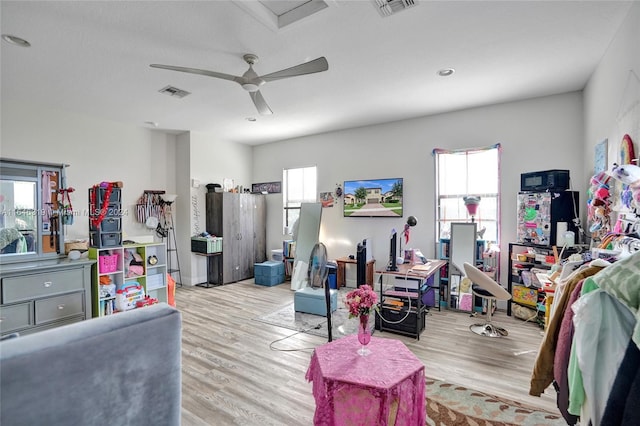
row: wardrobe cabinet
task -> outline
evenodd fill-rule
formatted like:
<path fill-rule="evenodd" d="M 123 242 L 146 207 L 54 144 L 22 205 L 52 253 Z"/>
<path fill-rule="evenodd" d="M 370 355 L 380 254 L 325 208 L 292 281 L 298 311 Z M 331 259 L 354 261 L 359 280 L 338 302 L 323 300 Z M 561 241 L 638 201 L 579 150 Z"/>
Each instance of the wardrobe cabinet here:
<path fill-rule="evenodd" d="M 208 233 L 217 237 L 222 237 L 222 283 L 217 284 L 225 284 L 250 278 L 254 276 L 254 264 L 266 261 L 266 208 L 265 197 L 260 194 L 245 194 L 225 192 L 208 192 L 206 196 L 206 229 Z M 219 264 L 215 264 L 210 272 L 209 282 L 215 282 L 219 276 L 218 272 Z"/>

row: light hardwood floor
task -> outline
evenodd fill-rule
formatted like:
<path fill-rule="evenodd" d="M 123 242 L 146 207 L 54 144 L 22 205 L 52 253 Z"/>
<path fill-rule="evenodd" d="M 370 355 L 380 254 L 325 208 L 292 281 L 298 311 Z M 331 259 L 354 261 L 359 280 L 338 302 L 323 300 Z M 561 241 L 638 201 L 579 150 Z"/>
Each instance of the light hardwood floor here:
<path fill-rule="evenodd" d="M 258 322 L 254 319 L 292 302 L 293 294 L 288 283 L 272 287 L 258 286 L 249 281 L 212 288 L 183 287 L 176 290 L 176 303 L 183 316 L 182 425 L 247 425 L 251 426 L 312 425 L 315 406 L 311 385 L 304 378 L 313 347 L 326 343 L 326 339 L 308 334 L 296 334 L 291 330 Z M 374 336 L 401 340 L 424 363 L 426 376 L 512 399 L 557 413 L 554 390 L 550 386 L 541 398 L 528 396 L 530 374 L 542 336 L 540 328 L 534 324 L 522 322 L 499 311 L 493 319 L 509 331 L 509 337 L 497 339 L 483 338 L 470 332 L 467 326 L 480 320 L 463 313 L 432 310 L 426 321 L 426 328 L 419 340 L 387 332 L 375 332 Z M 275 344 L 276 348 L 292 351 L 270 350 L 270 342 L 292 336 Z"/>

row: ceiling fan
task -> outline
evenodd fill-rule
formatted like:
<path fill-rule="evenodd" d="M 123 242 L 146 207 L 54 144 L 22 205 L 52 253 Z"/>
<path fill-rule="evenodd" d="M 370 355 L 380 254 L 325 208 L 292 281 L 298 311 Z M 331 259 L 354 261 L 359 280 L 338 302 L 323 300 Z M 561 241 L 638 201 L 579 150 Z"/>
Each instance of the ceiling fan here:
<path fill-rule="evenodd" d="M 249 69 L 241 76 L 237 76 L 213 71 L 184 67 L 156 64 L 150 64 L 151 67 L 196 74 L 233 81 L 241 85 L 249 94 L 259 113 L 263 115 L 273 114 L 259 90 L 260 86 L 267 82 L 302 75 L 320 72 L 328 70 L 328 63 L 325 57 L 321 57 L 301 64 L 265 75 L 260 76 L 253 70 L 253 66 L 258 60 L 258 56 L 253 54 L 246 54 L 242 57 L 249 65 Z"/>

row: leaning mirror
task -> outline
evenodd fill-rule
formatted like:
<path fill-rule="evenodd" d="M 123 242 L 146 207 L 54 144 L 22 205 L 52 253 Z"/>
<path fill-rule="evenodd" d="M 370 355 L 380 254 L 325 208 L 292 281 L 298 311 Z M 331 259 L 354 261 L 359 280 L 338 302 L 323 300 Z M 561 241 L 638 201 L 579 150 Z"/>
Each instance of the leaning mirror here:
<path fill-rule="evenodd" d="M 449 306 L 456 309 L 468 310 L 472 310 L 472 295 L 469 281 L 462 280 L 465 276 L 464 267 L 465 262 L 475 265 L 476 253 L 476 223 L 451 223 L 451 230 L 450 249 L 449 272 Z"/>
<path fill-rule="evenodd" d="M 4 263 L 42 257 L 53 257 L 59 255 L 63 250 L 64 238 L 58 212 L 58 191 L 61 187 L 64 176 L 62 165 L 23 162 L 18 160 L 2 160 L 0 162 L 0 261 Z"/>

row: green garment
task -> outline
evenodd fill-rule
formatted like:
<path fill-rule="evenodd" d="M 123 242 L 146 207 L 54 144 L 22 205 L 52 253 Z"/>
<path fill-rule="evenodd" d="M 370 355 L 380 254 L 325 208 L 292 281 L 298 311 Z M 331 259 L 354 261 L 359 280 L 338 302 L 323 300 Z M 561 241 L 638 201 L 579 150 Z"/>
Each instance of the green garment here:
<path fill-rule="evenodd" d="M 571 348 L 570 357 L 567 374 L 568 374 L 569 400 L 568 412 L 573 415 L 580 416 L 580 412 L 585 400 L 585 392 L 583 384 L 582 374 L 578 364 L 575 341 L 573 341 Z M 594 279 L 594 277 L 588 277 L 584 282 L 580 293 L 581 297 L 599 288 Z"/>

